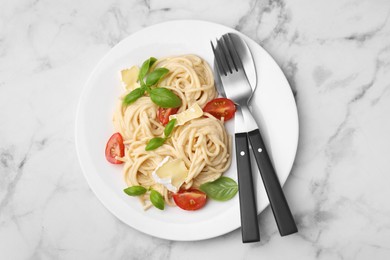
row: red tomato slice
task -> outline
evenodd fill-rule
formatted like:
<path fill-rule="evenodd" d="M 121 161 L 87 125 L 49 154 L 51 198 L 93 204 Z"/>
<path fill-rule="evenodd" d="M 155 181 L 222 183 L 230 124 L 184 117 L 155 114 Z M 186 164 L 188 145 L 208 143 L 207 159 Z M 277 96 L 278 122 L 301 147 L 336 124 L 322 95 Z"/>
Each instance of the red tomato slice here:
<path fill-rule="evenodd" d="M 211 114 L 215 117 L 219 119 L 223 118 L 224 116 L 224 121 L 227 121 L 234 117 L 234 112 L 235 114 L 236 108 L 234 102 L 229 99 L 225 98 L 217 98 L 208 102 L 204 108 L 204 112 L 207 112 Z"/>
<path fill-rule="evenodd" d="M 207 198 L 206 194 L 198 190 L 194 189 L 191 189 L 187 190 L 182 190 L 177 193 L 173 194 L 173 198 L 177 206 L 185 210 L 192 211 L 197 210 L 201 208 L 206 204 L 206 200 Z"/>
<path fill-rule="evenodd" d="M 105 153 L 106 158 L 110 163 L 115 164 L 119 164 L 123 163 L 123 162 L 116 159 L 117 155 L 119 157 L 123 157 L 124 155 L 124 146 L 123 139 L 120 133 L 116 133 L 112 135 L 108 141 L 106 146 Z"/>
<path fill-rule="evenodd" d="M 169 121 L 169 116 L 173 114 L 176 114 L 179 108 L 162 108 L 160 107 L 157 112 L 157 115 L 160 122 L 165 126 Z"/>

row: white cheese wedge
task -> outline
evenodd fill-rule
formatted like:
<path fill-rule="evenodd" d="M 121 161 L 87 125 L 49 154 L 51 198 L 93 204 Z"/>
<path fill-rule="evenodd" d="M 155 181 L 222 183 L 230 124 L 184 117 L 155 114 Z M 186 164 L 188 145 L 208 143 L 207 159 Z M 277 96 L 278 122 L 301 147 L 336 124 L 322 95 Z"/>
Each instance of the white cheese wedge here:
<path fill-rule="evenodd" d="M 166 156 L 160 163 L 154 171 L 153 170 L 152 176 L 155 181 L 165 186 L 168 190 L 176 193 L 180 188 L 186 178 L 188 174 L 188 171 L 183 160 L 181 159 L 171 160 L 170 156 Z"/>
<path fill-rule="evenodd" d="M 182 125 L 191 120 L 197 118 L 201 117 L 203 115 L 203 111 L 197 103 L 194 104 L 186 110 L 178 114 L 171 115 L 169 116 L 169 120 L 175 119 L 177 120 L 176 125 Z"/>
<path fill-rule="evenodd" d="M 137 83 L 139 72 L 139 68 L 136 66 L 134 66 L 128 69 L 125 69 L 121 71 L 122 83 L 123 81 L 124 85 L 125 90 L 132 90 L 139 87 L 139 83 Z"/>

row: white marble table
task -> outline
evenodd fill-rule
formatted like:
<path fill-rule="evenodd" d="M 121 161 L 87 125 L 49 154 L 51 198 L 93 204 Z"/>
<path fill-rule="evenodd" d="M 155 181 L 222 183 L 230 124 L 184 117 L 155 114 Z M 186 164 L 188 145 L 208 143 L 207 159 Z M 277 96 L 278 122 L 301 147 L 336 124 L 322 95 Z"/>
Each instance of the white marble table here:
<path fill-rule="evenodd" d="M 223 259 L 380 259 L 390 259 L 390 5 L 389 0 L 272 1 L 226 0 L 190 1 L 46 1 L 3 1 L 0 6 L 0 259 Z M 259 216 L 262 241 L 256 244 L 242 244 L 239 230 L 217 238 L 198 242 L 173 242 L 150 237 L 127 226 L 106 210 L 90 190 L 82 174 L 75 152 L 74 123 L 77 102 L 86 78 L 96 64 L 109 49 L 128 35 L 146 26 L 173 19 L 200 19 L 220 23 L 237 29 L 255 40 L 270 52 L 285 72 L 294 92 L 300 116 L 300 139 L 297 157 L 291 174 L 284 189 L 300 230 L 298 234 L 282 238 L 279 235 L 269 207 Z"/>

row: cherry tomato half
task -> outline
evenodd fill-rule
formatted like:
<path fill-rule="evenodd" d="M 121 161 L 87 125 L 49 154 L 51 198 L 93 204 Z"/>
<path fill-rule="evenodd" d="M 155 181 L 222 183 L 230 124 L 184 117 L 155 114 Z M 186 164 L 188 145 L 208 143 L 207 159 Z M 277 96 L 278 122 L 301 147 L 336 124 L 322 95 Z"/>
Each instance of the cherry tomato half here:
<path fill-rule="evenodd" d="M 223 118 L 224 116 L 224 121 L 227 121 L 234 117 L 234 112 L 235 114 L 236 108 L 234 102 L 229 99 L 225 98 L 217 98 L 208 102 L 204 108 L 204 112 L 207 112 L 211 114 L 215 117 L 219 119 Z"/>
<path fill-rule="evenodd" d="M 160 107 L 157 112 L 157 115 L 160 122 L 165 126 L 169 121 L 169 116 L 173 114 L 176 114 L 179 108 L 162 108 Z"/>
<path fill-rule="evenodd" d="M 106 158 L 110 163 L 115 164 L 119 164 L 123 163 L 123 162 L 116 159 L 117 155 L 119 157 L 123 157 L 124 155 L 124 146 L 123 139 L 120 133 L 116 133 L 112 135 L 108 141 L 106 146 L 105 153 Z"/>
<path fill-rule="evenodd" d="M 173 194 L 173 198 L 177 206 L 185 210 L 192 211 L 197 210 L 201 208 L 206 204 L 206 200 L 207 198 L 206 194 L 198 190 L 194 189 L 191 189 L 187 190 L 182 190 L 177 193 Z"/>

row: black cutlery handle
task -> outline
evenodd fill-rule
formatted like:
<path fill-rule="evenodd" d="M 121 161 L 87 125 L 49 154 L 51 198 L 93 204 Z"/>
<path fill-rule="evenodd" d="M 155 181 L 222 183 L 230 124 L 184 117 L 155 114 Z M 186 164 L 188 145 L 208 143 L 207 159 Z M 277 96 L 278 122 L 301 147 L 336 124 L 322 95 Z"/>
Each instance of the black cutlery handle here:
<path fill-rule="evenodd" d="M 270 202 L 271 208 L 275 217 L 278 228 L 281 236 L 290 235 L 288 234 L 296 233 L 298 230 L 287 202 L 275 171 L 270 159 L 266 148 L 260 133 L 259 128 L 248 133 L 248 135 L 256 160 L 268 197 Z"/>
<path fill-rule="evenodd" d="M 251 169 L 250 157 L 249 152 L 249 147 L 246 133 L 236 133 L 235 136 L 236 151 L 237 167 L 238 177 L 239 195 L 240 209 L 241 219 L 242 237 L 243 243 L 257 242 L 260 241 L 259 227 L 258 223 L 257 212 L 257 208 L 255 198 L 253 179 Z"/>

